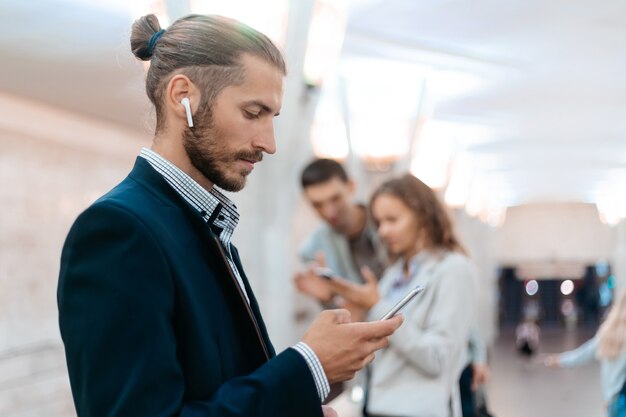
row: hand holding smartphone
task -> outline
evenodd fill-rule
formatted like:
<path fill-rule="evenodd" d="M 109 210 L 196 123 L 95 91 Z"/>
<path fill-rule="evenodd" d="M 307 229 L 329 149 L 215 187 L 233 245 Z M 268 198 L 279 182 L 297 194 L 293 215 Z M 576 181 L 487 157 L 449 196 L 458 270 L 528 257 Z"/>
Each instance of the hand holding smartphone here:
<path fill-rule="evenodd" d="M 333 279 L 336 275 L 333 270 L 330 269 L 330 268 L 317 266 L 313 268 L 313 272 L 317 275 L 321 277 L 329 280 Z"/>
<path fill-rule="evenodd" d="M 411 301 L 420 293 L 424 291 L 425 287 L 417 285 L 414 289 L 410 290 L 407 294 L 386 313 L 380 320 L 386 320 L 391 318 L 396 315 L 399 311 Z"/>

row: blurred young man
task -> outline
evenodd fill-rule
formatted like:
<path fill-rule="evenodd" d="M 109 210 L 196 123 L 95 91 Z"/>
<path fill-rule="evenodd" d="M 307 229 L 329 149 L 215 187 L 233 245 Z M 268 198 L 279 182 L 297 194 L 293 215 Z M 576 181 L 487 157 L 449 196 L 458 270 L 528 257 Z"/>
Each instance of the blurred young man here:
<path fill-rule="evenodd" d="M 379 240 L 374 226 L 371 221 L 367 207 L 354 201 L 355 183 L 350 179 L 342 166 L 338 162 L 328 159 L 317 159 L 308 164 L 303 170 L 301 176 L 301 184 L 305 197 L 319 216 L 323 223 L 307 240 L 300 249 L 300 259 L 308 265 L 306 271 L 296 274 L 296 285 L 298 290 L 315 298 L 326 306 L 331 306 L 333 294 L 326 282 L 317 272 L 316 267 L 326 267 L 330 272 L 356 283 L 363 283 L 361 268 L 368 267 L 376 277 L 380 277 L 385 267 L 385 252 Z"/>

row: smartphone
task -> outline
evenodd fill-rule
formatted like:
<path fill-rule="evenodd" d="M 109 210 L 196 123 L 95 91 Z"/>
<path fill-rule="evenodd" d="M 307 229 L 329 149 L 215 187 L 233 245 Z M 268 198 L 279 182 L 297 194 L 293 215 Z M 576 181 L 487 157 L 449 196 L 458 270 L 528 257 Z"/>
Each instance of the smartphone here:
<path fill-rule="evenodd" d="M 319 276 L 329 280 L 333 279 L 333 278 L 338 275 L 334 273 L 334 271 L 329 268 L 325 267 L 314 267 L 313 270 L 314 273 Z"/>
<path fill-rule="evenodd" d="M 386 320 L 391 318 L 396 315 L 399 311 L 425 289 L 425 287 L 419 285 L 410 291 L 383 316 L 380 320 Z"/>

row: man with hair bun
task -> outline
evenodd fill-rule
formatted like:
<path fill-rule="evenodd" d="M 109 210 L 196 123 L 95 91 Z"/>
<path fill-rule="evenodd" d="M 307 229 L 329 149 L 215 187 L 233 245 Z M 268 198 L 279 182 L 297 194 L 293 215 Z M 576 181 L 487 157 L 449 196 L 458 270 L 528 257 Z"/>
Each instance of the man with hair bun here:
<path fill-rule="evenodd" d="M 321 406 L 332 383 L 352 378 L 354 373 L 373 360 L 375 351 L 387 346 L 389 337 L 402 322 L 400 316 L 383 322 L 352 323 L 347 310 L 323 311 L 298 344 L 278 354 L 273 349 L 256 301 L 231 238 L 239 218 L 237 208 L 218 188 L 239 192 L 262 155 L 275 153 L 273 119 L 280 113 L 286 68 L 282 55 L 267 37 L 236 21 L 220 17 L 192 15 L 181 18 L 164 31 L 154 15 L 146 15 L 132 24 L 131 47 L 136 57 L 151 62 L 146 78 L 146 93 L 156 109 L 156 129 L 151 147 L 142 149 L 128 177 L 84 211 L 71 228 L 62 252 L 58 294 L 59 318 L 75 405 L 79 417 L 233 417 L 237 416 L 286 417 L 337 416 L 333 409 Z"/>

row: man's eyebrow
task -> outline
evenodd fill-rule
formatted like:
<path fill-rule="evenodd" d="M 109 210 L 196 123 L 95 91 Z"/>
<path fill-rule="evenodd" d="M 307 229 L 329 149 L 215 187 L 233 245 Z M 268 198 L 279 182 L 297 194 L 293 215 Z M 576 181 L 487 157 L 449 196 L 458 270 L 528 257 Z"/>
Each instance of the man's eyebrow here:
<path fill-rule="evenodd" d="M 278 116 L 281 112 L 274 112 L 274 110 L 270 107 L 261 101 L 257 100 L 249 100 L 251 101 L 244 102 L 244 106 L 254 105 L 258 106 L 264 111 L 270 113 L 274 113 L 274 116 Z"/>

